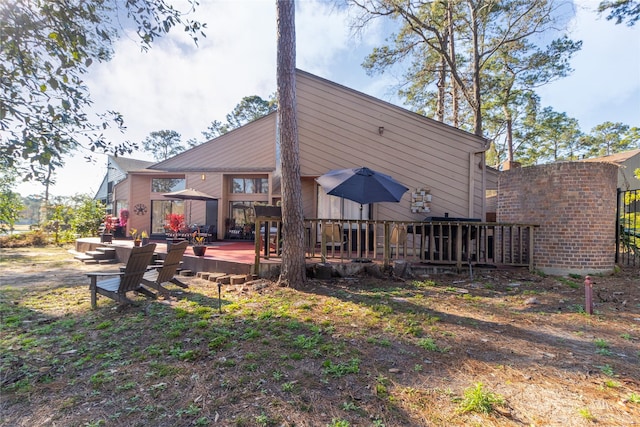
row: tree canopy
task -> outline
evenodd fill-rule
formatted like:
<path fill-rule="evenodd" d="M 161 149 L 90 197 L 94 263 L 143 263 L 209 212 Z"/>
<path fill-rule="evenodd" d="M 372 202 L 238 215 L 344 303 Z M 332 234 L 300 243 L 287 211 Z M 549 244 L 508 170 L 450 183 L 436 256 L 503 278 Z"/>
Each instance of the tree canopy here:
<path fill-rule="evenodd" d="M 611 1 L 603 1 L 598 5 L 598 13 L 608 13 L 605 19 L 614 20 L 616 24 L 620 24 L 626 21 L 626 25 L 633 26 L 640 18 L 640 2 L 636 0 L 615 0 Z"/>
<path fill-rule="evenodd" d="M 226 115 L 226 124 L 218 120 L 214 120 L 202 134 L 208 140 L 219 136 L 269 114 L 277 110 L 277 101 L 273 95 L 269 100 L 265 100 L 256 95 L 244 97 L 235 107 L 232 112 Z"/>
<path fill-rule="evenodd" d="M 15 182 L 15 176 L 6 174 L 0 174 L 0 232 L 4 232 L 13 231 L 16 221 L 19 219 L 20 213 L 25 207 L 19 194 L 13 191 L 12 188 Z"/>
<path fill-rule="evenodd" d="M 407 88 L 400 92 L 415 109 L 460 128 L 467 129 L 480 136 L 484 136 L 484 111 L 487 98 L 503 97 L 502 104 L 512 104 L 517 91 L 541 85 L 567 73 L 569 69 L 567 59 L 581 47 L 564 37 L 553 39 L 545 46 L 539 46 L 539 39 L 555 35 L 555 29 L 561 25 L 560 3 L 553 0 L 530 1 L 526 0 L 442 1 L 372 1 L 350 0 L 363 12 L 354 25 L 360 26 L 377 17 L 392 17 L 401 25 L 398 33 L 390 36 L 386 45 L 374 49 L 363 65 L 371 72 L 382 72 L 401 61 L 408 61 L 410 65 L 401 84 Z"/>
<path fill-rule="evenodd" d="M 152 131 L 147 138 L 142 143 L 145 150 L 151 153 L 156 161 L 162 161 L 174 156 L 184 151 L 185 147 L 181 143 L 181 136 L 177 131 L 171 130 Z"/>
<path fill-rule="evenodd" d="M 535 96 L 535 89 L 571 73 L 570 59 L 581 47 L 581 43 L 570 39 L 564 34 L 566 3 L 554 0 L 527 1 L 521 0 L 446 1 L 350 0 L 363 12 L 353 25 L 359 27 L 378 17 L 392 17 L 399 25 L 398 33 L 389 37 L 385 45 L 374 49 L 363 65 L 371 73 L 381 73 L 401 63 L 409 63 L 400 83 L 400 94 L 415 111 L 489 139 L 504 146 L 495 151 L 503 159 L 514 161 L 517 144 L 513 135 L 521 124 L 531 99 Z"/>
<path fill-rule="evenodd" d="M 122 154 L 132 151 L 129 143 L 115 144 L 107 140 L 103 134 L 105 129 L 112 126 L 123 128 L 125 119 L 115 111 L 106 111 L 93 117 L 88 113 L 93 101 L 83 80 L 92 63 L 108 61 L 113 56 L 113 44 L 125 31 L 129 35 L 134 32 L 143 50 L 149 49 L 154 41 L 177 26 L 182 27 L 196 43 L 203 34 L 204 24 L 188 19 L 188 14 L 175 8 L 165 0 L 128 0 L 124 2 L 116 0 L 87 1 L 81 0 L 40 1 L 33 0 L 3 0 L 0 4 L 0 45 L 3 53 L 0 59 L 0 130 L 4 134 L 0 140 L 0 157 L 7 159 L 7 168 L 19 167 L 24 179 L 47 180 L 47 173 L 63 166 L 63 155 L 81 147 L 94 151 Z M 186 4 L 191 11 L 197 4 L 197 0 L 187 0 Z"/>
<path fill-rule="evenodd" d="M 594 127 L 589 135 L 584 136 L 581 142 L 586 157 L 598 157 L 611 155 L 616 153 L 640 148 L 640 128 L 634 127 L 618 122 L 615 123 L 607 121 Z"/>

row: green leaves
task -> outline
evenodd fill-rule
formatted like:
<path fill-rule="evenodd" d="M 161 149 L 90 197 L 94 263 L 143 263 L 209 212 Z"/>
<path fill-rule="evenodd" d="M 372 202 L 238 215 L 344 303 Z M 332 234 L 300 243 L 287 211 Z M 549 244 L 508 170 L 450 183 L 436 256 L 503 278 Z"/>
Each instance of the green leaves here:
<path fill-rule="evenodd" d="M 360 3 L 362 14 L 355 27 L 365 25 L 375 17 L 393 17 L 399 26 L 398 33 L 388 38 L 386 45 L 376 47 L 363 65 L 371 73 L 381 73 L 387 70 L 405 70 L 401 94 L 414 111 L 496 141 L 503 141 L 522 107 L 523 93 L 569 72 L 568 60 L 581 44 L 562 37 L 564 29 L 556 11 L 558 1 L 545 1 L 501 0 L 490 2 L 461 1 L 433 2 L 397 2 L 373 1 Z M 546 46 L 539 40 L 552 40 L 559 34 L 561 38 Z M 403 62 L 409 64 L 403 69 L 398 66 Z"/>
<path fill-rule="evenodd" d="M 185 148 L 181 142 L 181 135 L 177 132 L 173 130 L 162 130 L 151 132 L 149 135 L 142 143 L 145 150 L 153 154 L 154 158 L 158 161 L 165 160 L 185 150 Z"/>
<path fill-rule="evenodd" d="M 81 146 L 89 150 L 121 154 L 132 151 L 130 143 L 116 144 L 104 140 L 103 129 L 110 127 L 123 127 L 122 116 L 110 112 L 95 116 L 86 115 L 86 111 L 93 103 L 82 77 L 95 60 L 108 61 L 113 54 L 113 43 L 117 40 L 124 25 L 137 27 L 140 43 L 145 47 L 179 23 L 187 26 L 195 42 L 198 33 L 205 26 L 187 19 L 187 15 L 162 1 L 132 0 L 120 3 L 112 0 L 97 2 L 73 1 L 60 3 L 31 0 L 17 1 L 0 1 L 0 32 L 2 44 L 0 94 L 2 129 L 6 132 L 0 142 L 0 155 L 9 167 L 18 167 L 23 178 L 45 181 L 51 172 L 61 165 L 63 156 Z M 129 19 L 125 24 L 113 20 L 114 14 L 123 12 L 116 9 L 123 6 Z M 187 6 L 192 10 L 197 3 L 189 1 Z M 51 169 L 41 170 L 39 166 L 46 166 Z"/>
<path fill-rule="evenodd" d="M 12 230 L 19 217 L 21 212 L 24 208 L 20 195 L 12 190 L 12 188 L 15 183 L 15 175 L 6 173 L 3 173 L 0 177 L 0 231 L 5 232 Z"/>
<path fill-rule="evenodd" d="M 496 405 L 504 405 L 505 401 L 503 396 L 490 392 L 484 391 L 482 383 L 477 383 L 475 387 L 469 388 L 464 391 L 464 399 L 460 402 L 459 411 L 462 413 L 475 412 L 487 414 L 491 413 Z"/>

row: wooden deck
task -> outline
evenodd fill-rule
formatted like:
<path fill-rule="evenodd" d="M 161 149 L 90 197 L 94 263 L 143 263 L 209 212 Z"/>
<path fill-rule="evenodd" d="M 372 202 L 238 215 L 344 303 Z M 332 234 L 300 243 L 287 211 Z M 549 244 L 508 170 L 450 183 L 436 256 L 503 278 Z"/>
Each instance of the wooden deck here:
<path fill-rule="evenodd" d="M 253 274 L 255 255 L 254 243 L 249 241 L 219 241 L 208 244 L 205 255 L 200 257 L 194 255 L 192 246 L 188 247 L 183 257 L 183 269 L 192 271 L 194 274 L 198 272 L 223 272 L 229 274 Z M 128 239 L 115 239 L 109 244 L 103 243 L 97 238 L 83 238 L 76 240 L 75 252 L 84 253 L 92 251 L 101 246 L 107 246 L 115 249 L 117 261 L 122 263 L 126 262 L 134 242 Z M 261 270 L 258 275 L 265 276 L 275 268 L 279 268 L 280 264 L 279 259 L 260 262 Z M 166 241 L 151 241 L 157 244 L 155 252 L 160 259 L 166 256 L 167 250 Z"/>

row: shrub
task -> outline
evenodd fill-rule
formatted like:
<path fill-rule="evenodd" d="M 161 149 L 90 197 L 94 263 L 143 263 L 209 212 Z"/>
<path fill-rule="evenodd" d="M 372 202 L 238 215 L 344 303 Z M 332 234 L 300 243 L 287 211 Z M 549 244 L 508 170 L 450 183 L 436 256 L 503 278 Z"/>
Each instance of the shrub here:
<path fill-rule="evenodd" d="M 95 236 L 99 234 L 99 230 L 102 223 L 102 219 L 104 215 L 105 206 L 99 201 L 88 198 L 84 198 L 74 210 L 74 216 L 71 221 L 72 226 L 75 232 L 81 237 Z"/>
<path fill-rule="evenodd" d="M 36 230 L 25 233 L 21 233 L 4 236 L 0 236 L 0 247 L 5 248 L 36 247 L 42 247 L 49 244 L 50 240 L 44 232 L 40 230 Z"/>

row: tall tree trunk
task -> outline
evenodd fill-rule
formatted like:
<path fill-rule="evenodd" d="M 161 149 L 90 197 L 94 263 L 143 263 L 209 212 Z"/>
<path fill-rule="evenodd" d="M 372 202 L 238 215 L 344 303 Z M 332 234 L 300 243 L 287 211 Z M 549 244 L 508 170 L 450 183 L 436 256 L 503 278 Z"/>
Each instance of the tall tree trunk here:
<path fill-rule="evenodd" d="M 447 65 L 446 61 L 443 57 L 440 62 L 440 69 L 438 73 L 439 75 L 437 84 L 438 92 L 437 90 L 437 96 L 436 119 L 441 122 L 444 122 L 445 118 L 445 100 L 447 73 Z"/>
<path fill-rule="evenodd" d="M 513 130 L 513 116 L 512 111 L 510 107 L 512 105 L 510 102 L 512 95 L 511 89 L 514 85 L 506 85 L 502 93 L 502 108 L 506 129 L 505 143 L 507 150 L 507 156 L 506 160 L 510 169 L 514 162 Z"/>
<path fill-rule="evenodd" d="M 455 52 L 455 34 L 453 24 L 453 6 L 450 0 L 447 4 L 447 17 L 449 40 L 449 44 L 448 48 L 450 57 L 452 62 L 452 68 L 457 68 Z M 458 86 L 455 79 L 451 78 L 452 85 L 451 89 L 452 109 L 452 125 L 458 129 L 460 125 L 459 120 Z"/>
<path fill-rule="evenodd" d="M 45 193 L 43 202 L 41 204 L 40 211 L 40 215 L 38 223 L 42 228 L 48 219 L 49 211 L 49 203 L 50 193 L 51 177 L 53 173 L 52 165 L 49 163 L 48 168 L 47 175 L 43 182 L 45 186 Z"/>
<path fill-rule="evenodd" d="M 506 128 L 506 135 L 507 157 L 507 161 L 510 166 L 514 161 L 513 138 L 513 122 L 511 112 L 507 105 L 503 105 L 503 111 L 505 116 Z"/>
<path fill-rule="evenodd" d="M 277 83 L 279 144 L 281 144 L 283 241 L 281 274 L 279 280 L 279 285 L 297 287 L 304 283 L 306 276 L 304 249 L 304 220 L 302 204 L 302 194 L 300 172 L 297 119 L 295 65 L 296 60 L 295 15 L 295 0 L 277 0 Z"/>
<path fill-rule="evenodd" d="M 481 94 L 481 84 L 480 55 L 479 38 L 482 36 L 479 34 L 478 17 L 478 11 L 474 8 L 474 4 L 470 2 L 470 12 L 472 28 L 471 32 L 472 36 L 472 50 L 471 54 L 472 68 L 472 94 L 470 101 L 470 105 L 472 109 L 474 118 L 474 134 L 483 137 L 482 111 Z"/>
<path fill-rule="evenodd" d="M 446 58 L 441 54 L 440 63 L 440 67 L 438 74 L 437 88 L 438 88 L 437 94 L 436 119 L 441 122 L 445 123 L 445 114 L 446 92 L 448 69 Z M 450 42 L 451 32 L 447 30 L 444 31 L 443 38 L 443 50 Z"/>

